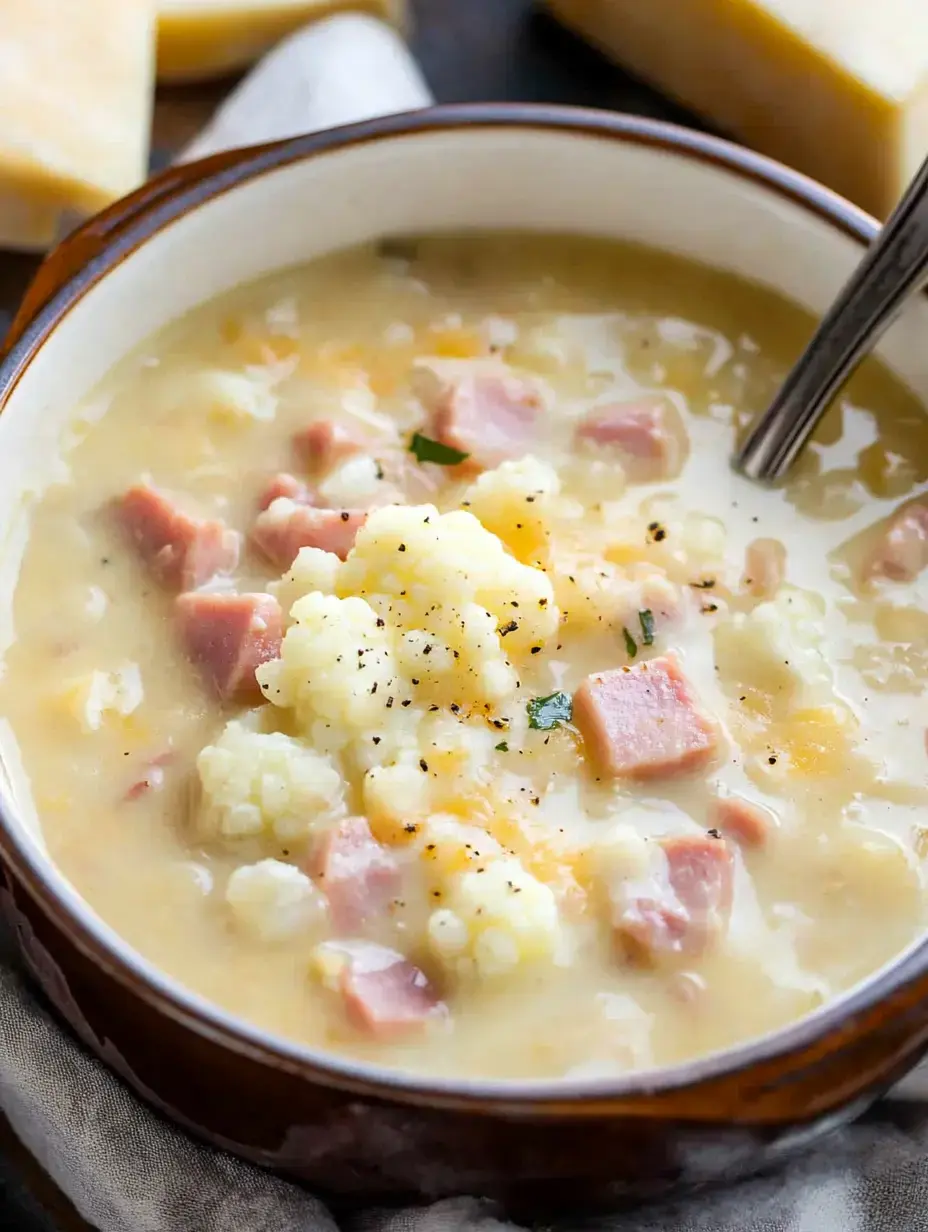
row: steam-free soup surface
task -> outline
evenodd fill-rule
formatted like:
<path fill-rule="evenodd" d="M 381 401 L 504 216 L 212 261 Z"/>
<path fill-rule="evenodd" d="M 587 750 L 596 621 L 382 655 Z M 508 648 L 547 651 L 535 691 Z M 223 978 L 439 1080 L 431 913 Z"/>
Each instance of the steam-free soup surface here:
<path fill-rule="evenodd" d="M 811 1011 L 883 965 L 925 928 L 926 683 L 928 675 L 928 421 L 911 396 L 875 365 L 860 373 L 783 490 L 763 491 L 733 476 L 727 463 L 739 432 L 768 401 L 811 326 L 797 309 L 756 288 L 652 252 L 559 238 L 467 237 L 355 250 L 255 285 L 195 312 L 128 357 L 73 419 L 59 479 L 37 500 L 15 600 L 16 639 L 6 655 L 0 693 L 52 856 L 101 916 L 169 975 L 247 1019 L 309 1045 L 425 1072 L 518 1078 L 619 1072 L 691 1057 L 776 1028 Z"/>

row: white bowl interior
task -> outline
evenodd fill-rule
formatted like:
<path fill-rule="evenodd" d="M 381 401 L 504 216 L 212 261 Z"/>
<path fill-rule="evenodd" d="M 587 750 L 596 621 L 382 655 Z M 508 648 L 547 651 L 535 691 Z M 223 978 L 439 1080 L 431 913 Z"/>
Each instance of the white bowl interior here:
<path fill-rule="evenodd" d="M 234 187 L 181 217 L 142 245 L 72 307 L 22 376 L 0 419 L 0 654 L 15 635 L 11 598 L 25 539 L 30 501 L 63 470 L 55 452 L 70 414 L 118 359 L 178 315 L 240 283 L 380 235 L 475 228 L 570 232 L 633 240 L 687 256 L 779 290 L 813 312 L 823 311 L 862 253 L 859 244 L 838 228 L 764 184 L 689 156 L 646 145 L 562 130 L 516 127 L 439 129 L 356 144 L 295 162 Z M 87 909 L 46 856 L 12 732 L 0 721 L 1 796 L 17 807 L 7 809 L 60 893 L 87 916 Z M 921 299 L 910 306 L 885 338 L 880 352 L 893 371 L 918 394 L 928 400 L 928 303 Z"/>

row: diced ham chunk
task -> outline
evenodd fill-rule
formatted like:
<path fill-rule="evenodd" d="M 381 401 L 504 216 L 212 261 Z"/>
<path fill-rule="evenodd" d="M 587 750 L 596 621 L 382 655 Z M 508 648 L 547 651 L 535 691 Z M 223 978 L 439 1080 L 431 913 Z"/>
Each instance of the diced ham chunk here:
<path fill-rule="evenodd" d="M 928 564 L 928 494 L 900 507 L 888 521 L 867 563 L 866 576 L 870 579 L 883 578 L 897 582 L 913 581 Z"/>
<path fill-rule="evenodd" d="M 340 988 L 347 1015 L 357 1028 L 377 1037 L 388 1038 L 424 1026 L 431 1020 L 444 1016 L 446 1008 L 437 996 L 424 973 L 400 954 L 383 946 L 365 943 L 353 946 L 341 973 Z"/>
<path fill-rule="evenodd" d="M 145 483 L 131 487 L 118 502 L 117 511 L 120 522 L 154 577 L 164 586 L 175 591 L 196 590 L 218 573 L 228 573 L 234 570 L 239 560 L 241 537 L 219 520 L 200 520 L 183 513 L 167 496 Z"/>
<path fill-rule="evenodd" d="M 724 835 L 733 839 L 746 848 L 754 848 L 763 846 L 777 825 L 777 820 L 772 811 L 764 806 L 737 796 L 717 798 L 710 807 L 710 824 Z"/>
<path fill-rule="evenodd" d="M 281 497 L 273 502 L 270 507 L 258 515 L 252 530 L 252 542 L 281 570 L 288 570 L 303 547 L 313 547 L 336 554 L 343 561 L 353 546 L 358 531 L 368 516 L 366 511 L 330 509 L 298 504 L 292 499 Z"/>
<path fill-rule="evenodd" d="M 293 437 L 293 444 L 298 456 L 307 469 L 317 475 L 326 474 L 341 462 L 366 448 L 366 441 L 346 427 L 329 420 L 323 420 L 311 424 Z"/>
<path fill-rule="evenodd" d="M 269 594 L 237 594 L 200 592 L 183 594 L 176 601 L 176 611 L 180 636 L 188 658 L 198 666 L 222 700 L 258 700 L 262 696 L 254 672 L 261 664 L 279 657 L 282 638 L 282 613 L 278 601 Z"/>
<path fill-rule="evenodd" d="M 259 498 L 259 509 L 263 511 L 269 508 L 274 501 L 283 497 L 291 500 L 298 504 L 309 505 L 313 504 L 314 497 L 308 486 L 292 475 L 288 473 L 281 472 L 272 479 L 263 490 Z"/>
<path fill-rule="evenodd" d="M 760 599 L 769 599 L 777 592 L 784 582 L 786 573 L 786 549 L 781 541 L 769 538 L 760 538 L 749 543 L 746 549 L 743 586 L 753 596 Z"/>
<path fill-rule="evenodd" d="M 332 919 L 337 929 L 347 932 L 354 931 L 367 921 L 382 914 L 400 891 L 402 880 L 400 868 L 390 851 L 374 838 L 365 817 L 355 816 L 342 821 L 325 836 L 315 857 L 314 872 L 327 898 Z"/>
<path fill-rule="evenodd" d="M 673 654 L 587 676 L 574 695 L 573 719 L 600 771 L 611 776 L 644 779 L 668 777 L 705 767 L 716 755 L 720 742 L 720 728 L 714 719 L 704 712 Z"/>
<path fill-rule="evenodd" d="M 443 444 L 468 455 L 461 465 L 471 470 L 490 469 L 507 460 L 519 458 L 530 452 L 537 439 L 544 403 L 538 387 L 501 366 L 497 369 L 469 361 L 444 361 L 417 367 L 416 389 L 431 418 L 427 433 Z"/>
<path fill-rule="evenodd" d="M 733 855 L 725 840 L 705 835 L 683 835 L 662 840 L 658 845 L 651 876 L 643 882 L 623 886 L 613 900 L 613 926 L 626 953 L 634 959 L 650 963 L 666 958 L 695 956 L 703 952 L 726 926 L 731 907 L 733 886 Z"/>
<path fill-rule="evenodd" d="M 576 435 L 578 441 L 615 450 L 623 457 L 630 479 L 640 481 L 666 479 L 679 473 L 686 456 L 688 445 L 684 427 L 675 408 L 657 398 L 597 407 L 591 410 L 577 428 Z"/>

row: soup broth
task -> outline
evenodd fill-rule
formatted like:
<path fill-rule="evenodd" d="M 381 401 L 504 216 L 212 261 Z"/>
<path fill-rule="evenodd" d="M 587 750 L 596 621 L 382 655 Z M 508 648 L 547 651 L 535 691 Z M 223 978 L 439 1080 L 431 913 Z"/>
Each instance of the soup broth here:
<path fill-rule="evenodd" d="M 786 484 L 768 491 L 734 476 L 728 461 L 743 429 L 767 404 L 811 328 L 805 314 L 767 291 L 665 255 L 599 241 L 506 235 L 423 239 L 349 251 L 247 287 L 180 320 L 124 361 L 72 419 L 61 476 L 36 502 L 14 602 L 16 634 L 0 676 L 0 710 L 14 731 L 50 853 L 83 896 L 131 945 L 176 979 L 244 1018 L 312 1046 L 422 1072 L 514 1078 L 622 1072 L 686 1059 L 786 1025 L 871 974 L 924 931 L 928 644 L 928 421 L 920 404 L 876 363 L 861 369 Z"/>

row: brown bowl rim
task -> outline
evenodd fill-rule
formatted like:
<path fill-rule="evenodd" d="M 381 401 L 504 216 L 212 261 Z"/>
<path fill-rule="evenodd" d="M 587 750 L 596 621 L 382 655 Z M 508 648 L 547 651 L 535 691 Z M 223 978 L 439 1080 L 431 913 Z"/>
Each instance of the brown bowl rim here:
<path fill-rule="evenodd" d="M 55 924 L 95 963 L 141 1000 L 222 1046 L 329 1086 L 383 1098 L 499 1114 L 606 1114 L 624 1100 L 670 1094 L 797 1054 L 852 1023 L 925 974 L 928 969 L 928 935 L 861 984 L 790 1025 L 743 1043 L 682 1063 L 630 1073 L 617 1078 L 524 1080 L 446 1078 L 407 1072 L 347 1058 L 289 1040 L 241 1019 L 183 986 L 122 941 L 126 953 L 120 953 L 104 938 L 107 927 L 80 897 L 80 912 L 71 909 L 48 882 L 42 859 L 21 837 L 18 829 L 0 809 L 0 858 Z M 772 159 L 718 137 L 663 121 L 579 107 L 539 104 L 489 103 L 436 106 L 218 155 L 187 165 L 172 187 L 173 170 L 160 175 L 137 194 L 139 201 L 85 263 L 69 271 L 18 333 L 0 365 L 0 414 L 31 360 L 69 310 L 114 267 L 177 218 L 245 182 L 289 164 L 354 145 L 444 130 L 502 127 L 573 132 L 579 136 L 646 145 L 700 161 L 764 187 L 810 212 L 865 246 L 879 230 L 877 221 L 830 189 Z M 76 232 L 55 253 L 60 253 L 121 209 L 121 202 Z"/>

